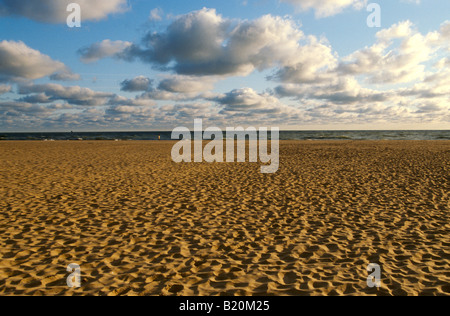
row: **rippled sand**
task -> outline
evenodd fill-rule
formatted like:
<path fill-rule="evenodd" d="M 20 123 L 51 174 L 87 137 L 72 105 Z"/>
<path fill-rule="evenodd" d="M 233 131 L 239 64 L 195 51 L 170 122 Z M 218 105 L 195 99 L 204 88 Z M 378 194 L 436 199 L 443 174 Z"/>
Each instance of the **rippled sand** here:
<path fill-rule="evenodd" d="M 281 142 L 280 170 L 275 174 L 260 174 L 260 164 L 249 163 L 239 164 L 174 164 L 170 158 L 171 142 L 0 142 L 0 295 L 378 295 L 450 295 L 450 142 L 374 142 L 300 142 Z M 380 289 L 369 289 L 366 284 L 368 263 L 378 263 L 382 270 L 382 283 Z M 81 265 L 82 288 L 70 289 L 66 286 L 67 267 L 71 262 Z"/>

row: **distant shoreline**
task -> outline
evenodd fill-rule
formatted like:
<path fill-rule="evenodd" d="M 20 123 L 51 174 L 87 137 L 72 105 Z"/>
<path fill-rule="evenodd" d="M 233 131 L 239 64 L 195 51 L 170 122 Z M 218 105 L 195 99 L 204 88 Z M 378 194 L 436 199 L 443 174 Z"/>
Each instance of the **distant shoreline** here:
<path fill-rule="evenodd" d="M 450 130 L 419 130 L 415 131 L 400 130 L 396 131 L 386 130 L 381 130 L 377 131 L 280 131 L 280 140 L 450 140 Z M 28 133 L 24 132 L 22 133 L 0 133 L 0 141 L 13 140 L 35 140 L 39 141 L 48 140 L 126 140 L 158 140 L 159 136 L 163 140 L 172 140 L 172 132 L 46 132 Z"/>

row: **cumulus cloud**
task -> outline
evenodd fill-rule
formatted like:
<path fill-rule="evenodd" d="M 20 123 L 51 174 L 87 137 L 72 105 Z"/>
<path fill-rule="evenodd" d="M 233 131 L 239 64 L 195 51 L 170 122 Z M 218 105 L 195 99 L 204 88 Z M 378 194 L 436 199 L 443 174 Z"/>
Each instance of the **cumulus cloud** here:
<path fill-rule="evenodd" d="M 56 101 L 63 101 L 73 105 L 88 106 L 98 106 L 107 104 L 108 100 L 114 96 L 114 94 L 94 91 L 88 88 L 84 88 L 79 86 L 70 86 L 68 87 L 57 84 L 30 84 L 26 85 L 20 85 L 18 91 L 19 94 L 26 95 L 39 94 L 25 99 L 29 102 L 35 99 L 39 104 L 39 100 Z"/>
<path fill-rule="evenodd" d="M 171 117 L 176 120 L 188 122 L 192 124 L 192 117 L 198 117 L 211 118 L 218 115 L 217 109 L 213 108 L 210 103 L 186 103 L 184 104 L 178 104 L 171 106 L 167 106 L 162 108 L 163 112 L 169 117 Z"/>
<path fill-rule="evenodd" d="M 217 119 L 221 120 L 223 118 L 218 114 L 218 110 L 209 103 L 187 103 L 185 104 L 172 104 L 159 107 L 145 107 L 120 105 L 109 107 L 105 112 L 103 118 L 104 121 L 109 122 L 109 125 L 120 126 L 129 127 L 130 121 L 135 126 L 139 126 L 148 129 L 149 125 L 157 129 L 165 129 L 169 126 L 185 126 L 192 125 L 192 117 L 203 117 L 205 125 L 209 122 Z"/>
<path fill-rule="evenodd" d="M 236 89 L 221 96 L 215 99 L 217 102 L 225 106 L 225 111 L 246 111 L 252 109 L 259 109 L 269 107 L 273 107 L 279 103 L 278 99 L 272 96 L 267 93 L 260 94 L 251 88 L 245 88 L 241 89 Z"/>
<path fill-rule="evenodd" d="M 425 104 L 418 106 L 418 109 L 416 113 L 420 113 L 418 114 L 425 113 L 430 113 L 443 112 L 449 109 L 446 108 L 446 107 L 431 103 L 425 103 Z"/>
<path fill-rule="evenodd" d="M 216 13 L 215 9 L 202 9 L 204 10 L 194 12 L 181 16 L 169 25 L 165 33 L 149 33 L 144 39 L 147 43 L 148 49 L 141 52 L 143 54 L 142 59 L 165 64 L 169 62 L 173 59 L 197 62 L 202 62 L 215 59 L 220 52 L 221 44 L 225 38 L 227 29 L 229 23 Z"/>
<path fill-rule="evenodd" d="M 178 74 L 192 76 L 216 76 L 247 75 L 255 70 L 263 70 L 280 65 L 288 65 L 294 63 L 298 57 L 299 40 L 304 37 L 303 33 L 293 21 L 287 18 L 276 17 L 268 15 L 249 21 L 232 20 L 224 18 L 213 9 L 204 9 L 177 17 L 163 32 L 150 32 L 142 40 L 143 46 L 127 43 L 126 47 L 120 46 L 103 54 L 93 54 L 95 60 L 102 57 L 110 56 L 131 61 L 135 59 L 174 71 Z M 106 46 L 104 42 L 93 44 L 92 49 Z M 86 54 L 92 50 L 88 49 L 81 55 L 86 59 Z"/>
<path fill-rule="evenodd" d="M 195 101 L 203 101 L 201 100 L 210 101 L 214 100 L 221 94 L 214 92 L 210 91 L 200 92 L 172 92 L 164 90 L 158 88 L 156 89 L 152 89 L 149 91 L 137 96 L 136 98 L 145 100 L 166 101 L 178 102 Z"/>
<path fill-rule="evenodd" d="M 68 15 L 67 8 L 69 4 L 74 2 L 73 0 L 0 0 L 0 15 L 8 15 L 23 16 L 36 21 L 47 23 L 65 23 Z M 90 0 L 77 0 L 76 3 L 80 5 L 83 20 L 98 20 L 106 18 L 110 14 L 125 12 L 128 9 L 126 0 L 98 0 L 94 1 Z"/>
<path fill-rule="evenodd" d="M 187 91 L 197 85 L 189 77 L 223 77 L 240 75 L 245 76 L 257 70 L 275 69 L 267 79 L 289 83 L 319 83 L 332 80 L 337 75 L 364 76 L 365 82 L 378 84 L 405 83 L 422 79 L 426 68 L 424 64 L 431 59 L 437 48 L 450 47 L 448 39 L 450 38 L 450 22 L 445 22 L 438 31 L 423 35 L 417 31 L 410 21 L 401 22 L 380 31 L 376 34 L 376 42 L 372 46 L 363 48 L 343 58 L 339 58 L 325 38 L 318 39 L 314 36 L 305 36 L 296 23 L 290 19 L 266 15 L 254 20 L 233 20 L 224 18 L 213 9 L 204 9 L 179 16 L 162 32 L 150 32 L 142 39 L 142 45 L 119 41 L 113 42 L 106 40 L 83 50 L 82 59 L 87 62 L 97 60 L 104 57 L 113 57 L 131 61 L 136 59 L 151 64 L 159 70 L 172 71 L 184 77 Z M 179 90 L 181 80 L 177 78 L 163 81 L 160 86 L 161 90 L 172 92 Z"/>
<path fill-rule="evenodd" d="M 62 62 L 56 61 L 34 49 L 29 47 L 21 41 L 7 41 L 5 40 L 0 42 L 0 81 L 13 81 L 23 79 L 27 79 L 32 80 L 48 76 L 58 72 L 68 74 L 75 76 Z"/>
<path fill-rule="evenodd" d="M 436 102 L 437 104 L 445 106 L 449 109 L 450 99 L 450 64 L 444 68 L 440 68 L 437 72 L 427 75 L 424 80 L 413 85 L 412 87 L 399 89 L 398 92 L 401 96 L 412 97 L 416 100 L 427 100 L 427 102 Z"/>
<path fill-rule="evenodd" d="M 449 40 L 450 40 L 450 21 L 446 21 L 441 25 L 440 32 L 441 34 L 444 39 Z"/>
<path fill-rule="evenodd" d="M 304 122 L 309 119 L 303 110 L 297 106 L 285 104 L 274 95 L 267 92 L 259 93 L 251 88 L 242 88 L 233 90 L 217 97 L 213 99 L 218 105 L 219 110 L 219 115 L 225 123 L 231 121 L 237 124 L 247 126 L 257 126 L 264 122 L 268 124 L 274 124 L 280 126 L 280 124 L 286 125 L 295 124 L 299 122 Z"/>
<path fill-rule="evenodd" d="M 122 52 L 133 44 L 131 42 L 121 41 L 113 41 L 106 39 L 101 42 L 92 44 L 91 46 L 80 49 L 78 52 L 81 56 L 81 60 L 85 63 L 90 63 L 95 62 L 103 58 L 116 56 L 118 54 Z"/>
<path fill-rule="evenodd" d="M 0 114 L 7 116 L 11 116 L 21 118 L 31 115 L 34 116 L 40 116 L 41 118 L 46 117 L 40 114 L 49 114 L 52 112 L 49 108 L 39 105 L 32 104 L 27 102 L 6 101 L 0 102 Z"/>
<path fill-rule="evenodd" d="M 373 45 L 357 51 L 346 57 L 341 62 L 338 70 L 341 74 L 358 75 L 365 75 L 369 83 L 406 83 L 423 78 L 425 69 L 424 63 L 430 60 L 437 47 L 434 45 L 436 34 L 432 32 L 424 36 L 415 30 L 413 30 L 412 22 L 406 21 L 394 25 L 387 29 L 379 31 L 377 35 L 377 42 Z M 398 47 L 393 47 L 394 39 L 398 39 L 402 41 Z"/>
<path fill-rule="evenodd" d="M 204 9 L 176 17 L 164 30 L 148 32 L 139 43 L 106 40 L 80 50 L 83 62 L 92 62 L 108 56 L 129 61 L 136 60 L 150 64 L 162 72 L 154 80 L 143 75 L 120 82 L 121 91 L 141 93 L 133 99 L 77 86 L 66 86 L 55 84 L 19 84 L 17 93 L 21 95 L 14 101 L 0 100 L 0 125 L 27 124 L 31 126 L 76 126 L 112 129 L 132 128 L 164 128 L 192 124 L 193 118 L 202 117 L 209 126 L 247 125 L 269 124 L 284 125 L 329 124 L 405 122 L 450 122 L 450 64 L 448 54 L 450 43 L 450 22 L 445 22 L 437 31 L 421 34 L 410 21 L 398 23 L 377 33 L 372 45 L 357 50 L 345 57 L 338 56 L 326 39 L 305 35 L 293 20 L 269 15 L 253 20 L 226 19 L 211 9 Z M 36 51 L 25 59 L 21 53 L 32 50 L 22 43 L 2 41 L 0 47 L 0 68 L 0 77 L 13 82 L 12 77 L 31 80 L 48 76 L 53 80 L 77 80 L 79 76 L 70 72 L 64 65 Z M 230 76 L 247 75 L 257 70 L 266 71 L 266 79 L 274 81 L 278 87 L 260 92 L 248 87 L 222 93 L 214 92 L 215 83 Z M 0 85 L 0 94 L 11 90 L 10 86 Z"/>
<path fill-rule="evenodd" d="M 81 79 L 81 76 L 78 74 L 73 73 L 69 71 L 66 70 L 64 71 L 53 74 L 50 76 L 49 77 L 50 80 L 57 81 L 77 81 Z"/>
<path fill-rule="evenodd" d="M 64 86 L 57 84 L 50 84 L 19 84 L 17 93 L 24 96 L 14 101 L 20 104 L 47 104 L 55 109 L 61 109 L 61 105 L 65 109 L 75 107 L 81 108 L 88 107 L 111 106 L 146 107 L 151 107 L 156 105 L 154 99 L 138 97 L 130 99 L 116 94 L 105 92 L 91 90 L 91 89 L 78 86 Z"/>
<path fill-rule="evenodd" d="M 3 94 L 7 93 L 11 91 L 12 91 L 12 87 L 9 85 L 0 85 L 0 95 Z"/>
<path fill-rule="evenodd" d="M 277 70 L 275 74 L 267 78 L 270 80 L 276 80 L 291 83 L 318 83 L 331 80 L 330 73 L 337 66 L 338 60 L 330 45 L 326 41 L 320 40 L 313 36 L 308 36 L 306 44 L 298 47 L 295 58 L 292 58 L 289 64 Z"/>
<path fill-rule="evenodd" d="M 372 46 L 361 49 L 339 60 L 335 68 L 331 65 L 325 73 L 327 80 L 321 81 L 287 80 L 273 90 L 278 98 L 289 98 L 303 105 L 305 112 L 312 120 L 320 118 L 323 122 L 332 121 L 343 123 L 348 123 L 360 121 L 373 122 L 431 122 L 444 122 L 449 120 L 450 88 L 450 64 L 446 56 L 433 64 L 433 60 L 445 53 L 447 43 L 445 39 L 445 29 L 446 23 L 437 31 L 424 34 L 419 33 L 411 22 L 407 21 L 395 24 L 391 27 L 377 32 L 376 41 Z M 377 89 L 364 88 L 363 83 L 378 83 Z M 391 84 L 413 84 L 407 88 L 393 88 Z M 426 68 L 430 61 L 434 69 Z"/>
<path fill-rule="evenodd" d="M 379 102 L 383 102 L 389 99 L 391 92 L 387 91 L 378 91 L 364 88 L 352 77 L 338 77 L 330 82 L 319 84 L 304 85 L 292 84 L 284 84 L 277 87 L 275 89 L 276 94 L 281 97 L 292 97 L 300 101 L 317 100 L 331 104 L 344 104 L 369 103 L 373 104 Z"/>
<path fill-rule="evenodd" d="M 135 106 L 142 107 L 147 107 L 156 105 L 156 103 L 154 100 L 147 98 L 141 98 L 139 97 L 132 99 L 117 95 L 114 96 L 108 100 L 108 105 L 118 106 L 122 106 L 137 107 Z"/>
<path fill-rule="evenodd" d="M 150 90 L 152 84 L 152 80 L 144 76 L 139 76 L 129 80 L 125 80 L 121 82 L 121 89 L 122 91 L 131 92 L 146 91 Z"/>
<path fill-rule="evenodd" d="M 161 16 L 163 12 L 161 8 L 155 8 L 150 11 L 149 20 L 152 21 L 161 21 L 162 19 L 162 17 Z"/>
<path fill-rule="evenodd" d="M 18 101 L 33 104 L 35 104 L 50 103 L 54 101 L 48 96 L 44 93 L 40 93 L 38 94 L 28 95 L 18 100 Z"/>
<path fill-rule="evenodd" d="M 382 41 L 386 41 L 387 42 L 393 39 L 405 38 L 409 36 L 413 33 L 413 27 L 414 27 L 412 22 L 408 20 L 395 24 L 390 27 L 386 29 L 383 29 L 378 32 L 377 31 L 376 37 Z"/>
<path fill-rule="evenodd" d="M 307 11 L 311 9 L 315 10 L 316 17 L 321 18 L 331 16 L 340 13 L 345 9 L 350 8 L 354 9 L 359 10 L 367 5 L 367 0 L 281 0 L 281 2 L 289 3 L 293 5 L 303 11 Z"/>
<path fill-rule="evenodd" d="M 214 89 L 214 84 L 216 80 L 209 77 L 203 77 L 182 76 L 179 75 L 175 76 L 171 76 L 160 81 L 158 89 L 165 91 L 176 93 L 192 93 L 208 91 Z"/>

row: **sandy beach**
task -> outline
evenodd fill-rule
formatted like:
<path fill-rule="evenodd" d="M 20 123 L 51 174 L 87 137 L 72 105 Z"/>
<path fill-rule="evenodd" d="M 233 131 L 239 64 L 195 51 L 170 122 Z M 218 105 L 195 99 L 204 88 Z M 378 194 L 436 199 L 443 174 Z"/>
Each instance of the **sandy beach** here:
<path fill-rule="evenodd" d="M 95 141 L 25 142 L 0 142 L 0 295 L 450 295 L 450 141 L 281 141 L 279 171 L 274 174 L 261 174 L 259 163 L 174 163 L 169 155 L 174 142 L 130 141 L 113 142 Z M 81 266 L 81 288 L 71 289 L 66 285 L 67 266 L 73 262 Z M 379 264 L 382 270 L 381 288 L 367 287 L 367 266 L 371 263 Z"/>

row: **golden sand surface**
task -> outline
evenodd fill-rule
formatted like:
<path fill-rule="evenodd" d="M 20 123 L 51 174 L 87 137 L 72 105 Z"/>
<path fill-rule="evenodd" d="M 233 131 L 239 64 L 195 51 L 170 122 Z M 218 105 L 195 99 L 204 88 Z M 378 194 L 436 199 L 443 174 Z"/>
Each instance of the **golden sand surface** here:
<path fill-rule="evenodd" d="M 426 141 L 298 141 L 280 142 L 280 170 L 274 174 L 261 174 L 259 163 L 173 163 L 170 154 L 173 142 L 144 142 L 63 141 L 59 142 L 0 142 L 0 295 L 450 295 L 450 142 Z M 66 268 L 72 262 L 81 266 L 81 288 L 68 289 Z M 381 288 L 367 287 L 367 267 L 372 262 L 381 266 Z"/>

